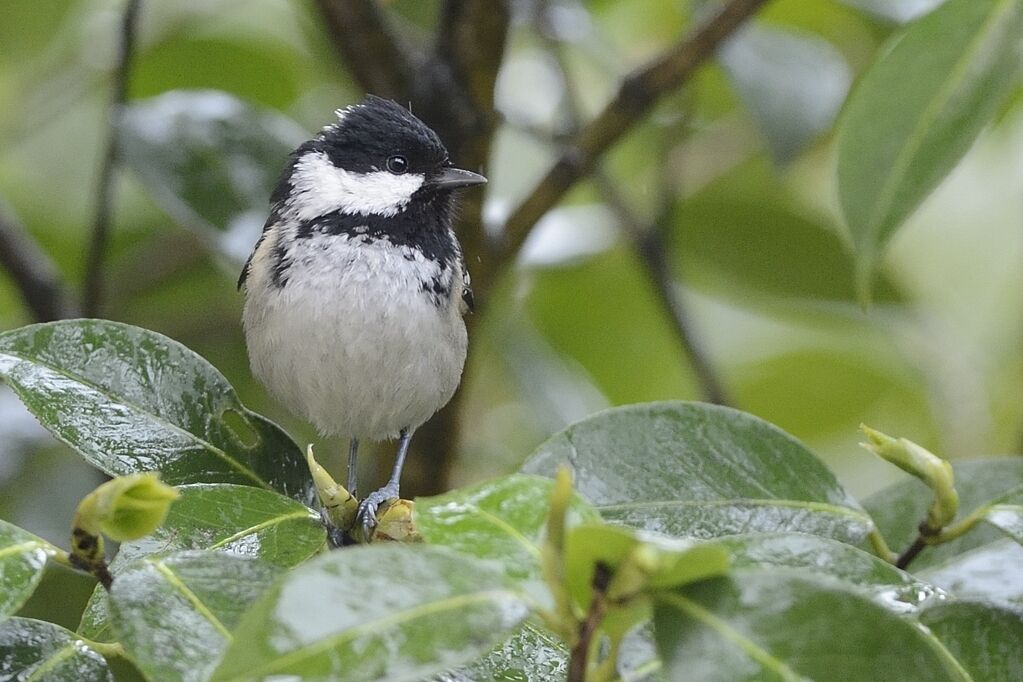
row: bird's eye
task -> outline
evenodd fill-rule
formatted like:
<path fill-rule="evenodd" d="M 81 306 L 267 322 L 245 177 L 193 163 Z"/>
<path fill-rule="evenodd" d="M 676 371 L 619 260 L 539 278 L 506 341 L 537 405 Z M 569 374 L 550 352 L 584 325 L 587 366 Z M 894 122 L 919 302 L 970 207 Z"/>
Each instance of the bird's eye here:
<path fill-rule="evenodd" d="M 388 158 L 386 162 L 387 170 L 393 174 L 400 175 L 408 171 L 408 160 L 403 156 L 399 155 L 395 155 Z"/>

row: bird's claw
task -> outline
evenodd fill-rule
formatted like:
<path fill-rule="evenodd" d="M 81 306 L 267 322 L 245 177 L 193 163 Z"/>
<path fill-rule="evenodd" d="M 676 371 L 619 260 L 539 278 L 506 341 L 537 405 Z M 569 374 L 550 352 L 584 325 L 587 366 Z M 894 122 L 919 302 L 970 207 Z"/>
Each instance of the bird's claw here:
<path fill-rule="evenodd" d="M 356 518 L 356 524 L 361 522 L 365 538 L 370 538 L 378 523 L 377 512 L 382 505 L 399 499 L 399 494 L 397 486 L 387 485 L 369 495 L 359 503 Z"/>

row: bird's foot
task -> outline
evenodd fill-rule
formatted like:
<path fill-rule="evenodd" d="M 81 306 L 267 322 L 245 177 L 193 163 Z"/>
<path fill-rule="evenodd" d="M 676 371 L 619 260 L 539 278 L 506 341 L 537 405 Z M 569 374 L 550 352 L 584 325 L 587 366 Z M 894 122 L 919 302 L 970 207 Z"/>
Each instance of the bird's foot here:
<path fill-rule="evenodd" d="M 331 549 L 338 549 L 349 543 L 343 530 L 337 526 L 330 520 L 326 507 L 320 507 L 321 519 L 327 534 L 328 542 Z"/>
<path fill-rule="evenodd" d="M 377 512 L 382 505 L 399 499 L 399 486 L 394 483 L 389 483 L 380 489 L 372 493 L 360 502 L 356 516 L 356 524 L 362 523 L 365 538 L 370 538 L 378 523 Z"/>

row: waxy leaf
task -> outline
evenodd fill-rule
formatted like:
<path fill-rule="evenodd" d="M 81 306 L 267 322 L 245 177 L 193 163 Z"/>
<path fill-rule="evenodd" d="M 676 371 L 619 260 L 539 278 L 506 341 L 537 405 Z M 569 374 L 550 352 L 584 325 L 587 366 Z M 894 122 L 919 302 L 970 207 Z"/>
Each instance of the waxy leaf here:
<path fill-rule="evenodd" d="M 146 100 L 132 102 L 121 118 L 121 142 L 125 163 L 133 169 L 156 203 L 177 221 L 213 242 L 218 249 L 240 265 L 257 239 L 268 212 L 268 201 L 289 153 L 308 135 L 296 123 L 276 112 L 255 107 L 224 92 L 175 90 Z"/>
<path fill-rule="evenodd" d="M 567 673 L 568 657 L 569 652 L 561 640 L 541 627 L 527 622 L 519 631 L 474 664 L 430 678 L 431 682 L 477 682 L 483 680 L 501 680 L 531 682 L 564 679 Z"/>
<path fill-rule="evenodd" d="M 171 508 L 166 520 L 156 532 L 138 541 L 122 544 L 110 568 L 115 576 L 132 561 L 148 555 L 167 554 L 184 550 L 216 550 L 255 557 L 267 563 L 286 568 L 300 564 L 321 549 L 325 542 L 325 531 L 318 515 L 300 503 L 273 492 L 252 487 L 227 484 L 196 484 L 178 487 L 180 496 Z M 78 632 L 93 640 L 108 641 L 111 637 L 106 591 L 98 586 L 86 607 Z"/>
<path fill-rule="evenodd" d="M 930 490 L 914 477 L 905 480 L 882 489 L 865 500 L 864 504 L 891 548 L 897 552 L 902 551 L 912 543 L 918 532 L 917 527 L 924 518 L 933 496 Z M 1023 484 L 1023 458 L 1005 457 L 970 460 L 953 463 L 955 486 L 959 496 L 959 519 L 963 518 L 975 510 L 996 501 L 1011 501 L 1011 494 Z M 986 524 L 980 524 L 953 541 L 926 548 L 913 562 L 910 568 L 915 572 L 924 568 L 942 564 L 952 558 L 1003 538 L 1002 532 Z"/>
<path fill-rule="evenodd" d="M 115 579 L 109 596 L 115 632 L 134 663 L 151 679 L 163 682 L 206 680 L 232 638 L 231 632 L 248 606 L 269 587 L 282 570 L 252 558 L 216 552 L 185 552 L 161 558 L 145 558 L 125 569 Z"/>
<path fill-rule="evenodd" d="M 1019 81 L 1019 37 L 1023 31 L 1023 5 L 1017 0 L 948 0 L 933 11 L 904 29 L 866 72 L 851 95 L 841 121 L 838 137 L 838 186 L 841 205 L 858 256 L 857 283 L 863 301 L 868 299 L 870 283 L 881 251 L 894 232 L 959 161 Z"/>
<path fill-rule="evenodd" d="M 224 377 L 206 361 L 182 345 L 160 334 L 123 324 L 100 320 L 73 320 L 27 326 L 0 335 L 0 377 L 12 387 L 32 413 L 56 437 L 80 453 L 91 464 L 112 475 L 158 470 L 164 482 L 172 484 L 210 482 L 235 483 L 273 489 L 303 501 L 311 501 L 311 482 L 303 454 L 280 428 L 244 407 Z"/>
<path fill-rule="evenodd" d="M 517 583 L 537 601 L 546 601 L 549 597 L 540 566 L 541 548 L 553 484 L 549 479 L 520 474 L 510 476 L 437 496 L 416 499 L 415 516 L 417 528 L 426 543 L 441 545 L 487 560 L 501 562 L 509 578 Z M 576 495 L 570 508 L 568 524 L 599 520 L 599 514 Z"/>
<path fill-rule="evenodd" d="M 1023 506 L 1016 504 L 998 504 L 991 507 L 984 517 L 984 521 L 997 528 L 1023 545 Z"/>
<path fill-rule="evenodd" d="M 813 35 L 779 28 L 749 24 L 733 34 L 718 51 L 719 60 L 754 120 L 765 136 L 775 159 L 784 162 L 795 156 L 817 136 L 830 128 L 844 100 L 852 79 L 851 72 L 841 53 L 824 40 Z"/>
<path fill-rule="evenodd" d="M 723 578 L 714 578 L 659 595 L 655 607 L 655 631 L 659 650 L 668 679 L 732 682 L 772 680 L 821 680 L 836 681 L 889 680 L 970 681 L 957 664 L 927 631 L 864 596 L 837 583 L 816 581 L 806 576 L 766 570 L 742 570 Z"/>
<path fill-rule="evenodd" d="M 752 532 L 802 532 L 854 543 L 864 538 L 872 526 L 870 519 L 824 465 L 796 439 L 760 419 L 732 409 L 700 403 L 668 402 L 629 406 L 605 411 L 575 424 L 540 446 L 522 470 L 551 476 L 562 463 L 571 468 L 576 489 L 598 508 L 605 519 L 665 534 L 701 538 Z"/>
<path fill-rule="evenodd" d="M 1023 679 L 1023 615 L 1018 611 L 981 602 L 954 601 L 930 607 L 921 613 L 920 620 L 941 642 L 975 680 L 986 682 L 1013 682 Z"/>
<path fill-rule="evenodd" d="M 730 552 L 732 568 L 737 569 L 761 568 L 776 571 L 789 571 L 818 578 L 832 578 L 857 588 L 883 606 L 897 612 L 913 612 L 930 599 L 942 599 L 943 593 L 932 586 L 915 578 L 873 555 L 849 545 L 825 538 L 795 533 L 781 534 L 759 534 L 731 536 L 716 540 L 712 543 Z"/>
<path fill-rule="evenodd" d="M 56 549 L 49 543 L 14 525 L 0 520 L 0 617 L 15 613 L 32 593 L 42 577 L 47 559 Z"/>
<path fill-rule="evenodd" d="M 1023 563 L 1023 546 L 1011 539 L 1003 538 L 963 552 L 938 563 L 932 563 L 915 574 L 920 578 L 949 592 L 959 598 L 980 599 L 1007 605 L 1012 608 L 1023 609 L 1023 571 L 1019 570 Z M 979 532 L 976 528 L 971 533 Z"/>
<path fill-rule="evenodd" d="M 0 622 L 0 680 L 15 682 L 113 682 L 113 677 L 104 658 L 67 630 L 51 623 L 25 618 L 16 617 Z"/>
<path fill-rule="evenodd" d="M 505 574 L 491 565 L 440 547 L 392 544 L 363 546 L 322 555 L 289 573 L 247 612 L 235 633 L 235 640 L 212 679 L 220 681 L 261 679 L 273 676 L 297 676 L 306 681 L 322 680 L 371 682 L 375 680 L 416 679 L 469 663 L 512 633 L 529 611 L 520 594 L 508 588 Z"/>

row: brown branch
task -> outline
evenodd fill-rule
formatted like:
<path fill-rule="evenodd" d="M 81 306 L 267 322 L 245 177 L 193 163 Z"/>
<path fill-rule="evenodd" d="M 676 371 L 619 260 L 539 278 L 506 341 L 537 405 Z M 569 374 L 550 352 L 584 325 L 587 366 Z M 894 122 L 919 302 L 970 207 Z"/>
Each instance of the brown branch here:
<path fill-rule="evenodd" d="M 922 535 L 919 535 L 909 547 L 901 554 L 896 558 L 895 566 L 900 569 L 905 570 L 909 565 L 921 552 L 927 545 Z"/>
<path fill-rule="evenodd" d="M 701 26 L 686 39 L 669 49 L 651 62 L 626 76 L 615 96 L 595 118 L 581 130 L 559 159 L 506 221 L 503 248 L 506 255 L 517 252 L 535 223 L 548 211 L 582 178 L 592 171 L 598 159 L 644 117 L 661 96 L 679 87 L 689 79 L 700 65 L 714 54 L 715 49 L 767 0 L 731 0 L 715 17 Z"/>
<path fill-rule="evenodd" d="M 571 650 L 567 674 L 567 682 L 584 682 L 589 666 L 589 653 L 594 650 L 594 638 L 597 634 L 604 617 L 607 605 L 607 592 L 612 576 L 610 568 L 605 564 L 598 562 L 595 567 L 592 583 L 593 595 L 591 603 L 585 619 L 580 623 L 578 639 Z"/>
<path fill-rule="evenodd" d="M 78 316 L 77 305 L 60 277 L 58 269 L 49 257 L 30 236 L 7 207 L 0 203 L 0 262 L 11 276 L 35 320 L 42 322 Z"/>
<path fill-rule="evenodd" d="M 417 64 L 421 61 L 407 44 L 400 39 L 388 22 L 384 12 L 375 0 L 316 0 L 335 48 L 357 82 L 366 91 L 401 102 L 411 99 L 416 87 Z"/>
<path fill-rule="evenodd" d="M 126 99 L 142 0 L 126 0 L 121 23 L 119 55 L 113 76 L 113 86 L 107 124 L 107 142 L 101 163 L 98 181 L 95 214 L 90 245 L 86 264 L 83 299 L 83 311 L 86 316 L 93 316 L 98 313 L 103 293 L 103 267 L 110 229 L 113 195 L 113 179 L 119 156 L 119 118 Z"/>

